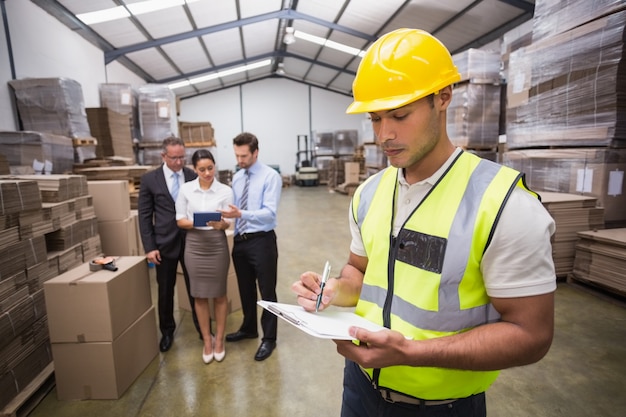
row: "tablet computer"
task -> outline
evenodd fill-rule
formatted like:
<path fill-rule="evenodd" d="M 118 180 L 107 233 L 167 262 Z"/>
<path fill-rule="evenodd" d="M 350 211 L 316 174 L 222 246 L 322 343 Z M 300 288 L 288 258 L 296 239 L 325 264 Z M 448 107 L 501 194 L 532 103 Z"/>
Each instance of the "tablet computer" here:
<path fill-rule="evenodd" d="M 193 225 L 195 227 L 207 227 L 207 222 L 212 221 L 221 221 L 221 212 L 199 212 L 194 214 Z"/>

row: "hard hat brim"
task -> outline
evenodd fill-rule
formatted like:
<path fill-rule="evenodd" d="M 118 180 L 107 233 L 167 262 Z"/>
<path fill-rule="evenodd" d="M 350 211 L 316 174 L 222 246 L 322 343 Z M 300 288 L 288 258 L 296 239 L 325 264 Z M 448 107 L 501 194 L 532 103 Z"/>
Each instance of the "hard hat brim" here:
<path fill-rule="evenodd" d="M 395 109 L 401 107 L 437 92 L 446 87 L 460 81 L 461 77 L 459 73 L 457 73 L 452 75 L 440 85 L 436 86 L 434 89 L 425 91 L 417 91 L 404 95 L 392 97 L 388 97 L 377 99 L 360 101 L 356 100 L 347 107 L 346 114 L 350 114 L 367 113 Z"/>
<path fill-rule="evenodd" d="M 401 107 L 416 100 L 414 94 L 391 98 L 386 98 L 378 100 L 355 101 L 349 105 L 346 111 L 347 114 L 367 113 L 393 109 Z"/>

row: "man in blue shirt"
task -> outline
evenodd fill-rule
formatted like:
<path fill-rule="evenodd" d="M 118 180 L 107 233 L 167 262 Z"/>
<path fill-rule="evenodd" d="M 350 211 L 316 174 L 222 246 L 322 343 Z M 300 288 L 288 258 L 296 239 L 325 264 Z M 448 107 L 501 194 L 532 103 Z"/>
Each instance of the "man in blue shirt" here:
<path fill-rule="evenodd" d="M 257 161 L 258 155 L 258 140 L 254 134 L 243 132 L 233 139 L 235 154 L 239 168 L 233 178 L 232 187 L 235 195 L 234 204 L 222 213 L 225 218 L 237 218 L 232 256 L 237 279 L 243 313 L 243 322 L 238 331 L 227 335 L 225 341 L 232 342 L 258 337 L 257 324 L 257 281 L 262 300 L 277 301 L 276 290 L 278 253 L 275 234 L 276 218 L 282 187 L 282 178 L 274 169 Z M 277 317 L 264 309 L 260 320 L 263 333 L 262 342 L 255 355 L 255 360 L 262 361 L 269 357 L 276 346 L 277 324 Z"/>

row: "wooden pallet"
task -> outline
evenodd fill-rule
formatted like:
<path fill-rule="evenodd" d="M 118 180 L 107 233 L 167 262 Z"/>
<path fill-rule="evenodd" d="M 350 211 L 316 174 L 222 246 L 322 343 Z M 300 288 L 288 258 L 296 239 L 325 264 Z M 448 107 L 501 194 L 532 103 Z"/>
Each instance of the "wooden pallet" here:
<path fill-rule="evenodd" d="M 72 138 L 73 145 L 74 147 L 81 146 L 90 146 L 90 145 L 94 146 L 98 143 L 96 138 L 88 137 L 90 138 Z"/>
<path fill-rule="evenodd" d="M 10 402 L 4 409 L 0 411 L 0 417 L 20 417 L 29 415 L 43 399 L 52 389 L 55 385 L 55 380 L 53 375 L 54 369 L 53 363 L 49 363 L 47 367 Z"/>
<path fill-rule="evenodd" d="M 626 293 L 599 283 L 581 278 L 576 276 L 572 273 L 569 273 L 566 278 L 566 282 L 567 284 L 582 290 L 588 293 L 593 294 L 607 301 L 613 302 L 622 305 L 626 307 Z"/>
<path fill-rule="evenodd" d="M 161 148 L 162 146 L 162 142 L 139 142 L 136 146 L 140 149 L 148 148 L 149 149 L 157 148 Z"/>
<path fill-rule="evenodd" d="M 206 148 L 215 147 L 216 145 L 215 141 L 195 142 L 188 141 L 184 141 L 185 147 L 190 148 Z M 143 149 L 160 148 L 162 147 L 162 142 L 147 142 L 141 143 L 141 142 L 137 144 L 139 149 Z"/>
<path fill-rule="evenodd" d="M 185 147 L 190 148 L 204 148 L 215 147 L 216 145 L 215 141 L 210 141 L 200 142 L 196 141 L 196 142 L 189 141 L 185 141 Z"/>

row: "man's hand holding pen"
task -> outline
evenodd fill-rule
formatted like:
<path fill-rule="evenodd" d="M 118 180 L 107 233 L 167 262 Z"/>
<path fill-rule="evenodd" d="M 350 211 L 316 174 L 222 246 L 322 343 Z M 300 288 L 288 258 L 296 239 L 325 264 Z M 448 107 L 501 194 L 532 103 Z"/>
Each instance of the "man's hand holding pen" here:
<path fill-rule="evenodd" d="M 330 270 L 330 264 L 327 262 L 321 275 L 315 272 L 309 271 L 302 274 L 299 281 L 292 284 L 292 289 L 297 295 L 297 302 L 307 311 L 321 311 L 329 305 L 335 294 L 335 290 L 336 280 L 329 280 Z"/>
<path fill-rule="evenodd" d="M 330 273 L 330 268 L 331 270 L 330 263 L 326 261 L 324 269 L 322 276 L 322 280 L 321 280 L 319 293 L 317 297 L 315 309 L 316 312 L 320 311 L 319 310 L 320 305 L 322 301 L 324 288 L 329 277 Z"/>

